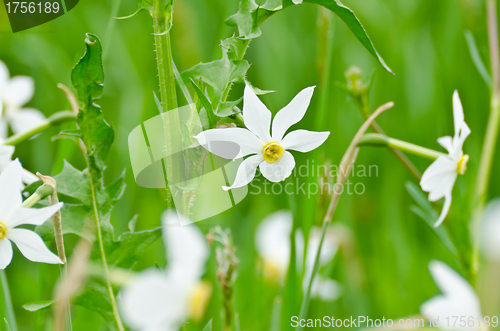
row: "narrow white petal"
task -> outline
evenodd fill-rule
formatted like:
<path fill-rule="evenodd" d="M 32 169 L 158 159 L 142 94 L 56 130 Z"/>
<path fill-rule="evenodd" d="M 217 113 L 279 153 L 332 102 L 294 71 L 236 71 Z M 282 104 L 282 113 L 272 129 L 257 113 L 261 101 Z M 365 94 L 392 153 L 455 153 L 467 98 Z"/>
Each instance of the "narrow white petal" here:
<path fill-rule="evenodd" d="M 32 231 L 27 229 L 17 228 L 10 229 L 7 233 L 7 238 L 14 242 L 22 254 L 28 259 L 34 262 L 39 262 L 53 264 L 62 264 L 62 262 L 58 256 L 49 250 L 39 235 Z"/>
<path fill-rule="evenodd" d="M 324 143 L 329 136 L 330 132 L 316 132 L 304 130 L 297 130 L 289 133 L 282 141 L 281 146 L 286 150 L 295 150 L 301 152 L 308 152 L 315 149 Z"/>
<path fill-rule="evenodd" d="M 22 171 L 22 182 L 28 185 L 32 184 L 32 183 L 37 181 L 40 180 L 36 175 L 28 171 L 23 168 Z"/>
<path fill-rule="evenodd" d="M 449 152 L 447 153 L 452 153 L 453 151 L 453 142 L 452 137 L 448 136 L 444 136 L 437 139 L 438 143 L 444 148 Z"/>
<path fill-rule="evenodd" d="M 12 212 L 4 221 L 9 228 L 13 228 L 22 225 L 26 224 L 35 225 L 41 225 L 45 222 L 58 211 L 62 208 L 63 204 L 62 201 L 58 203 L 47 207 L 41 208 L 23 208 L 19 207 L 13 210 Z"/>
<path fill-rule="evenodd" d="M 294 124 L 300 121 L 304 116 L 310 103 L 314 90 L 315 86 L 311 86 L 304 89 L 295 96 L 290 103 L 279 111 L 276 115 L 273 120 L 272 127 L 272 139 L 279 142 L 283 137 L 286 131 Z"/>
<path fill-rule="evenodd" d="M 251 182 L 255 176 L 256 170 L 260 163 L 264 161 L 262 154 L 258 154 L 249 157 L 242 162 L 239 167 L 237 171 L 236 176 L 232 185 L 228 187 L 224 185 L 222 188 L 227 191 L 227 190 L 244 186 Z"/>
<path fill-rule="evenodd" d="M 278 269 L 281 277 L 284 277 L 288 269 L 290 254 L 290 236 L 292 228 L 292 214 L 288 211 L 282 210 L 271 214 L 264 218 L 257 228 L 255 234 L 255 246 L 258 253 L 265 261 Z"/>
<path fill-rule="evenodd" d="M 14 113 L 11 117 L 10 124 L 14 133 L 19 133 L 27 131 L 39 125 L 45 121 L 45 116 L 38 110 L 30 108 L 26 108 Z"/>
<path fill-rule="evenodd" d="M 0 172 L 6 168 L 12 161 L 12 156 L 15 150 L 15 146 L 0 145 Z"/>
<path fill-rule="evenodd" d="M 166 210 L 162 215 L 163 239 L 165 246 L 169 272 L 177 272 L 182 273 L 185 280 L 192 283 L 200 278 L 203 274 L 205 264 L 209 256 L 210 249 L 203 233 L 195 224 L 191 224 L 182 226 L 179 218 L 184 216 L 178 213 L 174 210 Z"/>
<path fill-rule="evenodd" d="M 458 175 L 456 172 L 446 172 L 436 179 L 436 185 L 434 189 L 429 192 L 429 201 L 436 201 L 446 196 L 447 194 L 451 196 L 454 185 Z"/>
<path fill-rule="evenodd" d="M 244 92 L 243 109 L 243 114 L 244 122 L 247 128 L 253 133 L 259 137 L 264 144 L 271 142 L 271 137 L 269 132 L 271 124 L 271 113 L 268 109 L 257 96 L 253 90 L 250 85 L 246 85 Z"/>
<path fill-rule="evenodd" d="M 5 103 L 11 107 L 15 107 L 20 108 L 29 101 L 33 97 L 34 91 L 34 81 L 31 77 L 23 76 L 18 76 L 11 78 L 7 85 L 3 96 Z"/>
<path fill-rule="evenodd" d="M 434 225 L 434 227 L 436 227 L 440 226 L 446 217 L 448 213 L 451 206 L 452 198 L 451 191 L 450 193 L 445 195 L 445 198 L 443 208 L 440 215 L 438 219 Z"/>
<path fill-rule="evenodd" d="M 5 238 L 2 240 L 0 240 L 0 269 L 4 269 L 11 263 L 13 255 L 13 250 L 11 242 L 7 239 Z"/>
<path fill-rule="evenodd" d="M 463 146 L 466 139 L 469 135 L 470 135 L 471 131 L 467 124 L 464 122 L 461 127 L 460 132 L 460 134 L 453 139 L 453 149 L 454 149 L 452 157 L 456 159 L 458 159 L 462 157 L 463 153 Z"/>
<path fill-rule="evenodd" d="M 424 173 L 421 180 L 420 184 L 423 190 L 427 192 L 431 192 L 434 190 L 439 190 L 439 186 L 443 184 L 443 179 L 448 178 L 446 175 L 452 174 L 456 174 L 457 164 L 453 160 L 446 156 L 441 156 L 429 166 Z M 440 197 L 436 198 L 439 199 Z"/>
<path fill-rule="evenodd" d="M 342 294 L 342 289 L 341 285 L 337 282 L 331 279 L 324 278 L 318 274 L 312 284 L 311 292 L 311 296 L 318 298 L 325 302 L 330 302 L 335 300 L 339 298 Z"/>
<path fill-rule="evenodd" d="M 20 190 L 22 186 L 22 182 L 21 178 L 22 174 L 22 167 L 19 161 L 16 159 L 9 164 L 0 174 L 0 218 L 5 220 L 13 210 L 21 205 L 22 199 Z"/>
<path fill-rule="evenodd" d="M 259 164 L 260 170 L 263 176 L 272 182 L 280 182 L 290 176 L 295 166 L 295 161 L 293 156 L 289 151 L 285 151 L 283 156 L 278 162 L 270 164 L 265 161 Z"/>
<path fill-rule="evenodd" d="M 217 155 L 226 159 L 231 159 L 240 158 L 252 154 L 260 153 L 262 151 L 263 145 L 258 137 L 248 130 L 241 128 L 228 128 L 224 129 L 214 129 L 203 131 L 195 137 L 204 148 Z"/>
<path fill-rule="evenodd" d="M 10 75 L 7 67 L 4 62 L 0 61 L 0 100 L 5 93 L 5 89 L 7 85 Z"/>
<path fill-rule="evenodd" d="M 462 124 L 465 123 L 464 120 L 464 114 L 462 104 L 460 100 L 459 95 L 457 90 L 455 90 L 453 96 L 453 105 L 454 123 L 455 135 L 458 135 L 459 132 L 462 127 Z"/>
<path fill-rule="evenodd" d="M 129 283 L 122 288 L 118 302 L 123 317 L 126 324 L 132 328 L 142 331 L 161 331 L 173 329 L 176 324 L 183 322 L 187 315 L 187 299 L 184 292 L 179 291 L 179 288 L 162 272 L 155 269 L 150 269 L 142 272 Z"/>

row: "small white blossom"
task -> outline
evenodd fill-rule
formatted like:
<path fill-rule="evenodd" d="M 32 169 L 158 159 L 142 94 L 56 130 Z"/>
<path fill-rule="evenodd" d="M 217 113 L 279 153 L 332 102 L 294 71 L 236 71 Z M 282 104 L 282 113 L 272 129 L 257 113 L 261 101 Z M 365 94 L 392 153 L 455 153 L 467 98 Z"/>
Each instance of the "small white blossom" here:
<path fill-rule="evenodd" d="M 481 242 L 485 256 L 491 261 L 495 261 L 500 262 L 500 198 L 497 198 L 488 204 L 484 212 L 483 217 L 481 223 L 481 232 L 482 238 Z"/>
<path fill-rule="evenodd" d="M 39 110 L 31 108 L 22 108 L 33 97 L 34 91 L 34 82 L 31 77 L 23 76 L 16 76 L 11 78 L 7 66 L 0 60 L 0 139 L 5 139 L 7 136 L 7 125 L 9 124 L 14 133 L 24 132 L 40 124 L 46 118 Z"/>
<path fill-rule="evenodd" d="M 143 331 L 177 331 L 187 320 L 200 312 L 200 305 L 205 305 L 211 292 L 211 288 L 206 286 L 201 280 L 210 251 L 208 244 L 202 232 L 193 224 L 185 226 L 179 225 L 190 223 L 184 216 L 168 209 L 162 216 L 163 234 L 164 243 L 166 247 L 167 267 L 166 271 L 160 271 L 155 267 L 139 273 L 130 283 L 124 286 L 120 294 L 119 304 L 125 321 L 131 328 Z"/>
<path fill-rule="evenodd" d="M 255 243 L 256 249 L 263 262 L 263 272 L 265 278 L 274 282 L 278 283 L 283 281 L 288 270 L 290 257 L 290 238 L 293 222 L 291 213 L 288 211 L 278 211 L 267 216 L 259 225 L 256 230 L 255 239 Z M 311 290 L 311 296 L 319 298 L 324 301 L 332 301 L 341 296 L 341 287 L 336 281 L 326 278 L 318 274 L 313 282 Z M 315 259 L 321 236 L 321 229 L 317 227 L 312 227 L 310 233 L 307 248 L 305 263 L 305 272 L 303 280 L 303 291 L 307 289 L 313 270 Z M 338 245 L 331 230 L 327 230 L 320 257 L 320 266 L 323 266 L 332 261 L 337 251 Z M 297 264 L 301 269 L 302 265 L 304 246 L 304 240 L 302 232 L 299 229 L 296 233 Z"/>
<path fill-rule="evenodd" d="M 482 320 L 480 301 L 473 287 L 461 276 L 454 270 L 444 263 L 439 261 L 432 261 L 429 266 L 431 274 L 437 286 L 441 290 L 442 294 L 434 297 L 422 304 L 420 308 L 421 314 L 427 318 L 436 321 L 439 317 L 439 328 L 443 330 L 481 330 L 482 325 L 479 325 L 478 319 Z M 460 327 L 458 322 L 453 324 L 452 316 L 462 316 L 466 318 L 467 322 L 470 317 L 474 317 L 474 324 L 468 324 L 464 327 Z M 447 317 L 451 320 L 447 323 Z"/>
<path fill-rule="evenodd" d="M 291 132 L 285 136 L 287 130 L 302 119 L 308 107 L 315 87 L 309 87 L 303 90 L 286 106 L 277 113 L 272 123 L 272 134 L 270 134 L 271 122 L 271 113 L 248 84 L 244 90 L 243 109 L 243 117 L 245 125 L 249 129 L 237 128 L 213 129 L 202 132 L 195 137 L 199 143 L 211 152 L 226 159 L 234 159 L 249 156 L 241 164 L 237 171 L 234 183 L 229 187 L 222 187 L 226 190 L 247 185 L 255 176 L 257 166 L 265 178 L 273 182 L 280 182 L 290 176 L 295 165 L 294 156 L 287 150 L 293 150 L 301 152 L 308 152 L 320 146 L 329 137 L 329 132 L 313 132 L 305 130 L 298 130 Z"/>
<path fill-rule="evenodd" d="M 0 269 L 5 269 L 11 262 L 13 255 L 12 241 L 16 245 L 22 254 L 28 259 L 34 262 L 40 262 L 54 264 L 62 264 L 60 258 L 49 250 L 44 243 L 40 236 L 33 231 L 25 228 L 17 228 L 21 225 L 40 225 L 62 208 L 62 203 L 55 204 L 51 206 L 39 209 L 33 208 L 21 208 L 22 198 L 19 188 L 21 184 L 22 168 L 17 158 L 5 168 L 0 175 Z"/>
<path fill-rule="evenodd" d="M 441 213 L 434 226 L 439 227 L 449 212 L 452 200 L 452 189 L 459 174 L 464 174 L 469 156 L 463 154 L 463 145 L 465 140 L 471 132 L 464 120 L 464 115 L 462 105 L 457 91 L 455 91 L 453 97 L 454 128 L 455 132 L 454 137 L 446 136 L 438 139 L 438 143 L 448 151 L 448 155 L 439 156 L 424 173 L 421 180 L 420 184 L 423 190 L 429 193 L 429 201 L 436 201 L 444 197 L 444 205 Z"/>

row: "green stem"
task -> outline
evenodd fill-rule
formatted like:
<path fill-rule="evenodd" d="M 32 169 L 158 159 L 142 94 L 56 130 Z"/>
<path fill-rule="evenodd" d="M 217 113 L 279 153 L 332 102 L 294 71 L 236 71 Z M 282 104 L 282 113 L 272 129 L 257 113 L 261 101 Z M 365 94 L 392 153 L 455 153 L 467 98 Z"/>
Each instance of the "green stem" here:
<path fill-rule="evenodd" d="M 5 145 L 10 145 L 14 146 L 30 138 L 35 135 L 40 133 L 51 127 L 64 122 L 76 119 L 76 115 L 70 111 L 62 111 L 54 114 L 48 118 L 44 120 L 41 124 L 27 131 L 16 134 L 6 139 L 3 143 Z"/>
<path fill-rule="evenodd" d="M 473 261 L 473 268 L 474 274 L 477 274 L 479 267 L 479 251 L 480 241 L 479 226 L 482 215 L 482 211 L 487 199 L 487 194 L 499 131 L 500 123 L 500 70 L 498 32 L 498 25 L 496 0 L 487 0 L 487 19 L 491 66 L 493 81 L 493 86 L 490 104 L 490 113 L 481 156 L 479 166 L 474 197 L 473 206 L 474 210 L 473 215 L 473 227 L 472 229 L 474 238 Z"/>
<path fill-rule="evenodd" d="M 358 146 L 382 146 L 401 151 L 406 152 L 429 159 L 434 160 L 441 156 L 446 156 L 446 154 L 433 150 L 410 143 L 396 139 L 388 137 L 384 135 L 378 134 L 365 134 L 358 143 Z"/>
<path fill-rule="evenodd" d="M 45 198 L 52 195 L 53 191 L 53 187 L 52 186 L 47 184 L 44 184 L 39 187 L 38 187 L 36 191 L 21 204 L 21 207 L 25 208 L 29 208 L 35 205 L 36 203 Z"/>
<path fill-rule="evenodd" d="M 9 288 L 6 275 L 5 270 L 1 269 L 0 272 L 0 277 L 2 285 L 2 289 L 5 303 L 5 308 L 10 328 L 13 331 L 18 331 L 15 315 L 11 297 Z"/>

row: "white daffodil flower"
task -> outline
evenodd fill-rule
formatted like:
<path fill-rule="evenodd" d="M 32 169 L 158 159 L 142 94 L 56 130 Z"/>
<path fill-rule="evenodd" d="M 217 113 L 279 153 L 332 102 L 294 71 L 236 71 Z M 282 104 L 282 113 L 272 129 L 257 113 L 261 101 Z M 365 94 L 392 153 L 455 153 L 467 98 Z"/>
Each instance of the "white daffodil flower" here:
<path fill-rule="evenodd" d="M 442 295 L 438 295 L 423 303 L 420 308 L 421 314 L 427 318 L 435 322 L 439 321 L 439 329 L 446 330 L 481 330 L 483 327 L 480 301 L 473 287 L 461 276 L 454 270 L 444 263 L 439 261 L 432 261 L 429 266 L 431 274 L 438 288 L 442 291 Z M 452 316 L 464 317 L 467 322 L 465 327 L 460 327 L 460 321 L 453 323 Z M 474 318 L 474 323 L 469 324 L 469 318 Z"/>
<path fill-rule="evenodd" d="M 0 173 L 2 173 L 8 165 L 12 162 L 12 158 L 15 148 L 14 146 L 0 145 Z M 22 183 L 28 185 L 39 180 L 37 176 L 22 167 Z M 25 185 L 21 185 L 21 189 L 23 189 Z"/>
<path fill-rule="evenodd" d="M 290 238 L 293 222 L 291 213 L 288 211 L 278 211 L 267 216 L 259 225 L 256 230 L 255 239 L 255 246 L 258 253 L 262 260 L 264 278 L 275 283 L 282 283 L 288 270 L 290 257 Z M 312 285 L 311 292 L 311 296 L 319 298 L 324 301 L 332 301 L 341 296 L 341 288 L 339 284 L 333 280 L 317 275 Z M 306 291 L 312 273 L 317 250 L 321 236 L 321 229 L 317 227 L 313 227 L 310 232 L 305 264 L 305 275 L 303 281 L 303 287 Z M 331 231 L 328 231 L 325 237 L 320 258 L 320 267 L 328 264 L 334 257 L 337 251 L 338 245 Z M 298 230 L 296 234 L 297 266 L 302 267 L 304 241 L 302 232 Z"/>
<path fill-rule="evenodd" d="M 40 236 L 33 231 L 25 228 L 17 228 L 21 225 L 40 225 L 62 208 L 63 203 L 59 203 L 48 207 L 38 209 L 34 208 L 21 208 L 22 198 L 19 188 L 21 184 L 22 170 L 20 162 L 16 159 L 5 168 L 0 175 L 0 269 L 5 269 L 11 262 L 13 255 L 12 241 L 16 245 L 22 254 L 28 259 L 34 262 L 40 262 L 54 264 L 63 264 L 58 256 L 50 251 L 46 246 Z"/>
<path fill-rule="evenodd" d="M 160 271 L 155 267 L 139 273 L 130 283 L 124 286 L 120 294 L 119 303 L 124 320 L 131 328 L 142 331 L 177 331 L 190 317 L 196 319 L 202 317 L 211 293 L 211 287 L 201 280 L 210 251 L 208 244 L 203 234 L 195 224 L 183 226 L 179 224 L 188 224 L 190 220 L 181 220 L 184 216 L 172 210 L 166 210 L 162 216 L 163 234 L 164 243 L 166 247 L 167 267 L 166 271 Z"/>
<path fill-rule="evenodd" d="M 21 108 L 33 97 L 34 91 L 34 82 L 31 77 L 23 76 L 16 76 L 11 78 L 7 66 L 0 60 L 0 105 L 0 117 L 0 139 L 5 139 L 7 136 L 7 125 L 10 124 L 13 132 L 17 133 L 26 131 L 40 124 L 46 118 L 39 110 L 31 108 Z"/>
<path fill-rule="evenodd" d="M 195 137 L 201 145 L 211 152 L 226 159 L 235 159 L 250 156 L 243 161 L 238 169 L 233 184 L 229 187 L 223 186 L 224 190 L 246 186 L 254 177 L 258 166 L 264 177 L 273 182 L 280 182 L 290 176 L 295 165 L 294 156 L 287 150 L 293 150 L 301 152 L 308 152 L 320 146 L 329 137 L 329 132 L 313 132 L 305 130 L 298 130 L 291 132 L 285 136 L 286 131 L 294 124 L 300 121 L 305 114 L 310 102 L 315 87 L 309 87 L 303 90 L 286 106 L 277 113 L 272 123 L 272 134 L 270 134 L 271 122 L 271 113 L 248 84 L 244 89 L 243 110 L 243 120 L 248 129 L 236 128 L 213 129 L 204 131 Z M 237 146 L 238 152 L 233 152 Z"/>
<path fill-rule="evenodd" d="M 437 221 L 434 226 L 439 227 L 449 212 L 452 200 L 452 190 L 455 182 L 459 174 L 464 174 L 466 170 L 466 166 L 469 156 L 463 153 L 463 145 L 465 140 L 471 132 L 464 120 L 464 115 L 462 105 L 457 91 L 455 91 L 453 97 L 454 128 L 455 132 L 454 137 L 446 136 L 438 139 L 438 143 L 448 151 L 448 155 L 441 156 L 429 166 L 423 175 L 420 184 L 423 190 L 429 193 L 429 201 L 436 201 L 444 197 L 444 205 L 441 213 Z"/>
<path fill-rule="evenodd" d="M 481 231 L 482 237 L 481 244 L 482 242 L 483 251 L 488 260 L 493 261 L 500 262 L 500 198 L 497 198 L 488 204 L 484 212 L 481 223 Z"/>

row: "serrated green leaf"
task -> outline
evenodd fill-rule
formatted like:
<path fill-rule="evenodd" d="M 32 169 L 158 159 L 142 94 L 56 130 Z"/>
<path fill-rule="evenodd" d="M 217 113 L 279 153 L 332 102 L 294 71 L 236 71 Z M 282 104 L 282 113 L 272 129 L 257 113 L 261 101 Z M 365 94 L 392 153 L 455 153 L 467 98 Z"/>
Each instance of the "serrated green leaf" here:
<path fill-rule="evenodd" d="M 238 37 L 242 39 L 254 39 L 261 35 L 260 25 L 268 18 L 275 13 L 289 6 L 302 4 L 302 2 L 316 4 L 325 7 L 333 12 L 342 19 L 362 44 L 378 61 L 390 73 L 394 74 L 376 50 L 366 31 L 359 20 L 351 9 L 344 5 L 338 0 L 281 0 L 281 7 L 278 0 L 268 0 L 265 4 L 260 6 L 256 4 L 255 0 L 241 0 L 238 12 L 227 19 L 226 24 L 238 27 Z"/>
<path fill-rule="evenodd" d="M 41 301 L 24 304 L 22 307 L 26 310 L 32 312 L 33 312 L 45 309 L 50 307 L 54 302 L 53 300 L 47 300 L 45 301 Z"/>
<path fill-rule="evenodd" d="M 105 284 L 101 281 L 97 280 L 92 280 L 94 281 L 87 282 L 83 289 L 81 294 L 75 299 L 74 303 L 78 305 L 86 308 L 92 311 L 99 313 L 105 320 L 110 330 L 114 331 L 119 330 L 114 322 L 114 317 L 112 311 L 111 304 L 108 292 Z"/>
<path fill-rule="evenodd" d="M 78 114 L 77 120 L 81 133 L 81 138 L 87 150 L 87 157 L 90 173 L 96 178 L 100 178 L 105 167 L 104 162 L 114 138 L 114 131 L 111 127 L 104 119 L 101 109 L 95 102 L 101 97 L 103 89 L 104 74 L 102 64 L 102 49 L 100 41 L 97 36 L 88 33 L 85 40 L 86 46 L 86 51 L 84 55 L 73 69 L 71 76 L 72 83 L 76 90 L 80 104 L 80 110 Z"/>
<path fill-rule="evenodd" d="M 411 182 L 406 182 L 406 188 L 409 193 L 416 202 L 418 206 L 411 206 L 410 210 L 420 217 L 433 231 L 441 241 L 444 245 L 453 255 L 457 256 L 458 252 L 457 249 L 450 238 L 448 231 L 443 227 L 434 227 L 434 224 L 438 217 L 437 213 L 432 206 L 421 190 L 415 184 Z"/>

